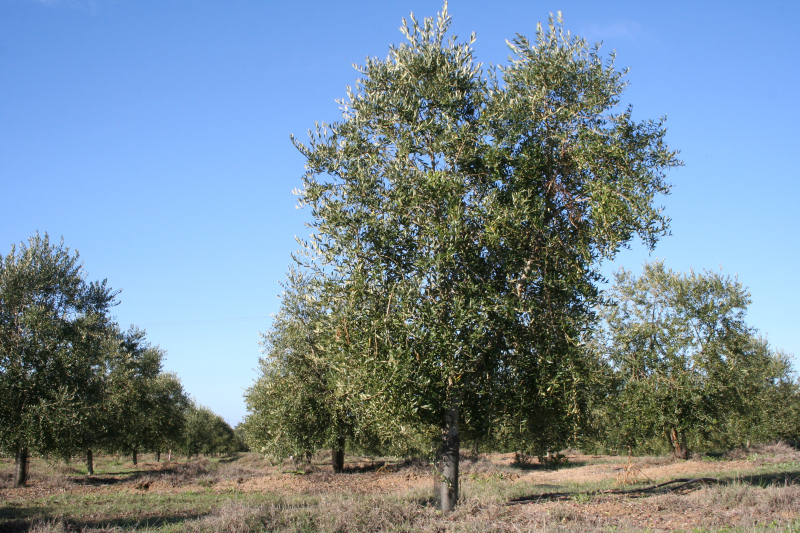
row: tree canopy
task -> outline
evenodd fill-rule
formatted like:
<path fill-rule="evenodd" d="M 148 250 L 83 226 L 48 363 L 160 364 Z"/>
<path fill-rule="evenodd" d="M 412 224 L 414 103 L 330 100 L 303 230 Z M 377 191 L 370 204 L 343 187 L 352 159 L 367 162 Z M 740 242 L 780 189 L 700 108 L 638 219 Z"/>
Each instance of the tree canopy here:
<path fill-rule="evenodd" d="M 564 31 L 560 17 L 537 29 L 535 43 L 520 36 L 512 42 L 509 64 L 486 72 L 474 59 L 473 43 L 448 35 L 450 20 L 446 6 L 436 19 L 404 21 L 401 30 L 407 42 L 390 48 L 387 59 L 368 58 L 358 69 L 361 77 L 341 102 L 342 120 L 332 124 L 319 124 L 307 143 L 292 139 L 307 161 L 299 203 L 312 207 L 312 236 L 299 260 L 315 280 L 328 312 L 325 354 L 344 394 L 380 441 L 391 442 L 392 436 L 420 432 L 438 440 L 437 476 L 442 509 L 451 509 L 458 497 L 458 456 L 461 436 L 497 438 L 496 428 L 512 428 L 534 439 L 539 450 L 562 445 L 582 411 L 582 388 L 591 365 L 584 362 L 578 344 L 596 300 L 600 259 L 611 257 L 636 234 L 650 247 L 668 231 L 668 220 L 654 203 L 656 195 L 669 193 L 665 172 L 680 162 L 664 142 L 664 121 L 633 121 L 631 108 L 619 108 L 625 72 L 616 70 L 611 57 Z"/>

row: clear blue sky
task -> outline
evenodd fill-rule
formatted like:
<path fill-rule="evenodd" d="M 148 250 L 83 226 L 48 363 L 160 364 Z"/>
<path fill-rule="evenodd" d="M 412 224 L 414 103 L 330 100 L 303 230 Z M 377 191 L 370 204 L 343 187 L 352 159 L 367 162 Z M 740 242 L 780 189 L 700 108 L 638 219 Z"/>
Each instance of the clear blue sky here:
<path fill-rule="evenodd" d="M 401 42 L 400 18 L 434 16 L 441 7 L 439 0 L 380 1 L 106 0 L 0 0 L 0 253 L 39 230 L 79 251 L 91 279 L 107 278 L 112 287 L 123 289 L 115 315 L 124 328 L 131 323 L 147 329 L 149 340 L 167 350 L 165 369 L 179 373 L 187 392 L 235 425 L 246 414 L 242 394 L 257 375 L 259 331 L 267 330 L 279 304 L 280 284 L 309 213 L 296 209 L 292 189 L 299 185 L 304 162 L 288 140 L 291 132 L 302 138 L 315 121 L 334 121 L 340 116 L 335 101 L 358 76 L 351 66 L 369 56 L 385 57 L 389 44 Z M 681 151 L 686 166 L 670 173 L 674 194 L 661 200 L 673 220 L 672 233 L 652 253 L 676 270 L 722 269 L 750 287 L 753 299 L 748 318 L 776 347 L 800 355 L 798 335 L 800 192 L 798 171 L 800 108 L 799 3 L 794 1 L 644 2 L 450 0 L 454 33 L 466 37 L 475 30 L 478 60 L 502 64 L 509 55 L 504 41 L 520 34 L 534 36 L 536 23 L 561 10 L 568 30 L 617 53 L 617 66 L 632 68 L 623 102 L 632 104 L 637 120 L 668 115 L 668 143 Z M 615 265 L 638 271 L 647 254 L 637 247 L 620 255 Z"/>

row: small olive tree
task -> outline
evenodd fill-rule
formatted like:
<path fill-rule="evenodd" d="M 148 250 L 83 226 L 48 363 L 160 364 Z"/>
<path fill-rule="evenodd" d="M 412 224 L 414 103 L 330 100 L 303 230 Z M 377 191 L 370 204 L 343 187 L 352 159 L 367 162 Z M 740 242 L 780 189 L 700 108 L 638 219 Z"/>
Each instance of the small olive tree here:
<path fill-rule="evenodd" d="M 776 438 L 781 436 L 780 430 L 772 424 L 787 417 L 776 416 L 774 421 L 764 420 L 763 414 L 771 411 L 774 416 L 777 405 L 791 403 L 796 391 L 785 356 L 773 351 L 744 320 L 747 307 L 751 302 L 747 289 L 737 280 L 713 271 L 678 273 L 665 267 L 663 260 L 645 264 L 639 277 L 624 269 L 616 273 L 614 286 L 608 293 L 612 303 L 600 309 L 602 325 L 596 344 L 615 372 L 615 387 L 605 411 L 607 434 L 610 443 L 620 446 L 642 447 L 655 439 L 663 439 L 676 457 L 687 458 L 691 446 L 697 447 L 741 445 L 755 438 Z"/>
<path fill-rule="evenodd" d="M 194 401 L 190 401 L 185 412 L 185 422 L 179 446 L 179 450 L 189 457 L 200 454 L 213 455 L 221 453 L 229 454 L 241 451 L 243 444 L 230 426 L 223 418 L 204 406 L 198 404 Z"/>
<path fill-rule="evenodd" d="M 189 406 L 189 400 L 176 374 L 162 372 L 164 353 L 158 346 L 152 346 L 146 339 L 146 332 L 132 326 L 127 332 L 116 330 L 114 351 L 108 357 L 104 406 L 106 429 L 103 447 L 131 454 L 133 464 L 138 464 L 138 453 L 145 450 L 154 451 L 160 456 L 160 451 L 182 440 L 186 413 Z"/>
<path fill-rule="evenodd" d="M 376 449 L 366 422 L 360 417 L 362 402 L 352 395 L 350 383 L 355 377 L 348 372 L 347 353 L 340 344 L 350 335 L 350 331 L 337 331 L 337 309 L 331 308 L 323 278 L 305 276 L 292 269 L 288 276 L 279 313 L 275 316 L 271 328 L 263 335 L 262 346 L 264 355 L 259 361 L 259 376 L 245 394 L 249 414 L 244 423 L 246 439 L 252 449 L 274 457 L 308 458 L 325 446 L 331 450 L 334 472 L 343 471 L 345 446 L 348 441 L 362 450 Z"/>
<path fill-rule="evenodd" d="M 331 440 L 334 418 L 331 408 L 331 392 L 326 385 L 330 362 L 323 356 L 320 338 L 324 333 L 322 322 L 325 318 L 322 304 L 309 289 L 308 281 L 291 273 L 283 297 L 280 312 L 275 316 L 270 330 L 263 334 L 262 347 L 264 357 L 259 360 L 259 376 L 245 394 L 248 412 L 244 425 L 247 442 L 252 449 L 273 457 L 295 456 L 308 458 Z"/>

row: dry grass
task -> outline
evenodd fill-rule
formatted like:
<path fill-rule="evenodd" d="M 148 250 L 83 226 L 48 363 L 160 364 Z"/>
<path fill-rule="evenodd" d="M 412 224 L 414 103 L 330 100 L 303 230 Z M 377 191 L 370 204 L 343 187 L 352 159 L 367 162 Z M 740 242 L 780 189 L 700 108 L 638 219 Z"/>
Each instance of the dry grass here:
<path fill-rule="evenodd" d="M 451 514 L 444 517 L 431 507 L 408 501 L 383 498 L 370 498 L 350 500 L 334 497 L 322 500 L 312 507 L 270 505 L 253 507 L 232 503 L 215 510 L 211 515 L 186 525 L 186 531 L 199 532 L 311 531 L 345 533 L 358 533 L 376 531 L 415 532 L 511 532 L 526 531 L 548 533 L 552 532 L 631 531 L 711 531 L 722 530 L 759 531 L 798 531 L 796 517 L 800 488 L 795 487 L 788 492 L 778 488 L 771 490 L 748 486 L 735 486 L 704 489 L 690 495 L 663 495 L 644 500 L 634 500 L 626 498 L 602 499 L 585 502 L 552 502 L 546 505 L 533 505 L 510 508 L 499 504 L 467 499 Z"/>
<path fill-rule="evenodd" d="M 760 444 L 737 448 L 725 454 L 725 458 L 729 460 L 747 460 L 752 461 L 758 464 L 774 464 L 796 462 L 800 461 L 800 451 L 785 443 L 781 442 L 776 443 Z"/>
<path fill-rule="evenodd" d="M 37 464 L 35 468 L 30 468 L 28 478 L 30 483 L 52 489 L 66 489 L 72 485 L 72 480 L 75 474 L 74 469 L 70 467 L 62 465 L 42 464 Z M 14 480 L 13 461 L 10 468 L 0 472 L 0 489 L 12 489 Z"/>
<path fill-rule="evenodd" d="M 313 532 L 350 533 L 383 531 L 406 532 L 539 532 L 736 531 L 800 531 L 800 495 L 798 454 L 788 446 L 774 445 L 749 448 L 742 459 L 711 461 L 676 461 L 670 458 L 638 458 L 571 455 L 569 467 L 554 471 L 534 465 L 522 468 L 512 466 L 513 454 L 466 456 L 462 458 L 462 501 L 454 512 L 443 517 L 431 504 L 432 480 L 428 461 L 360 458 L 349 458 L 347 474 L 334 475 L 326 457 L 317 457 L 314 464 L 300 473 L 291 464 L 271 466 L 253 453 L 231 458 L 140 464 L 136 471 L 110 457 L 97 461 L 118 473 L 83 477 L 75 467 L 59 467 L 34 460 L 30 488 L 1 490 L 0 531 L 35 531 L 40 533 L 149 531 L 156 532 Z M 734 481 L 725 486 L 695 486 L 685 493 L 635 496 L 603 494 L 598 490 L 630 487 L 617 479 L 626 474 L 656 482 L 683 477 L 708 475 Z M 544 498 L 522 505 L 509 506 L 505 503 L 512 497 L 555 492 L 571 494 L 567 499 Z M 0 464 L 0 479 L 7 479 L 14 464 Z"/>

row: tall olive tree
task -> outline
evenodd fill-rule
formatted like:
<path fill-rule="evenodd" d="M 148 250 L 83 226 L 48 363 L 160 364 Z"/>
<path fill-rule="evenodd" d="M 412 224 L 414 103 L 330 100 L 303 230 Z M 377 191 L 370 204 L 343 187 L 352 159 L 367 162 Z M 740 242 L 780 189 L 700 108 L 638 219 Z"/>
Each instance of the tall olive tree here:
<path fill-rule="evenodd" d="M 33 449 L 41 453 L 70 454 L 76 447 L 76 436 L 81 435 L 81 427 L 92 414 L 92 405 L 96 402 L 105 354 L 99 347 L 109 328 L 108 312 L 117 293 L 109 288 L 105 282 L 88 282 L 77 252 L 71 252 L 63 243 L 53 244 L 46 233 L 41 237 L 38 233 L 0 260 L 0 448 L 16 456 L 15 486 L 26 483 L 29 450 Z"/>
<path fill-rule="evenodd" d="M 401 29 L 408 42 L 391 47 L 387 59 L 370 58 L 358 69 L 362 77 L 342 102 L 342 120 L 317 127 L 306 144 L 293 140 L 308 164 L 300 202 L 312 207 L 314 233 L 308 246 L 320 274 L 332 288 L 328 295 L 343 312 L 332 330 L 347 360 L 354 395 L 375 413 L 371 425 L 388 433 L 411 426 L 436 434 L 438 493 L 443 511 L 451 509 L 458 499 L 458 458 L 462 431 L 477 435 L 491 430 L 490 418 L 517 423 L 546 436 L 551 426 L 537 421 L 555 419 L 581 409 L 574 390 L 585 376 L 575 347 L 597 294 L 598 260 L 611 256 L 637 233 L 651 246 L 667 231 L 667 221 L 653 204 L 654 195 L 669 191 L 663 172 L 679 162 L 663 141 L 665 130 L 661 121 L 634 122 L 630 108 L 616 111 L 626 82 L 611 60 L 563 31 L 560 19 L 538 29 L 534 44 L 519 36 L 511 46 L 513 55 L 507 65 L 487 73 L 474 61 L 472 44 L 447 35 L 450 20 L 445 7 L 436 20 L 404 22 Z M 504 406 L 501 397 L 517 403 Z"/>
<path fill-rule="evenodd" d="M 763 414 L 769 411 L 778 421 L 778 406 L 791 402 L 796 391 L 785 356 L 772 350 L 745 321 L 745 313 L 751 301 L 747 289 L 737 280 L 713 271 L 680 273 L 667 269 L 662 260 L 645 264 L 640 277 L 623 269 L 616 274 L 616 281 L 609 293 L 612 303 L 601 309 L 602 327 L 598 336 L 600 349 L 611 364 L 617 376 L 616 391 L 611 396 L 605 412 L 609 441 L 622 446 L 642 446 L 656 438 L 663 439 L 676 457 L 686 458 L 691 446 L 722 446 L 741 445 L 753 438 L 779 438 L 786 429 L 773 425 L 774 420 L 765 420 Z"/>

